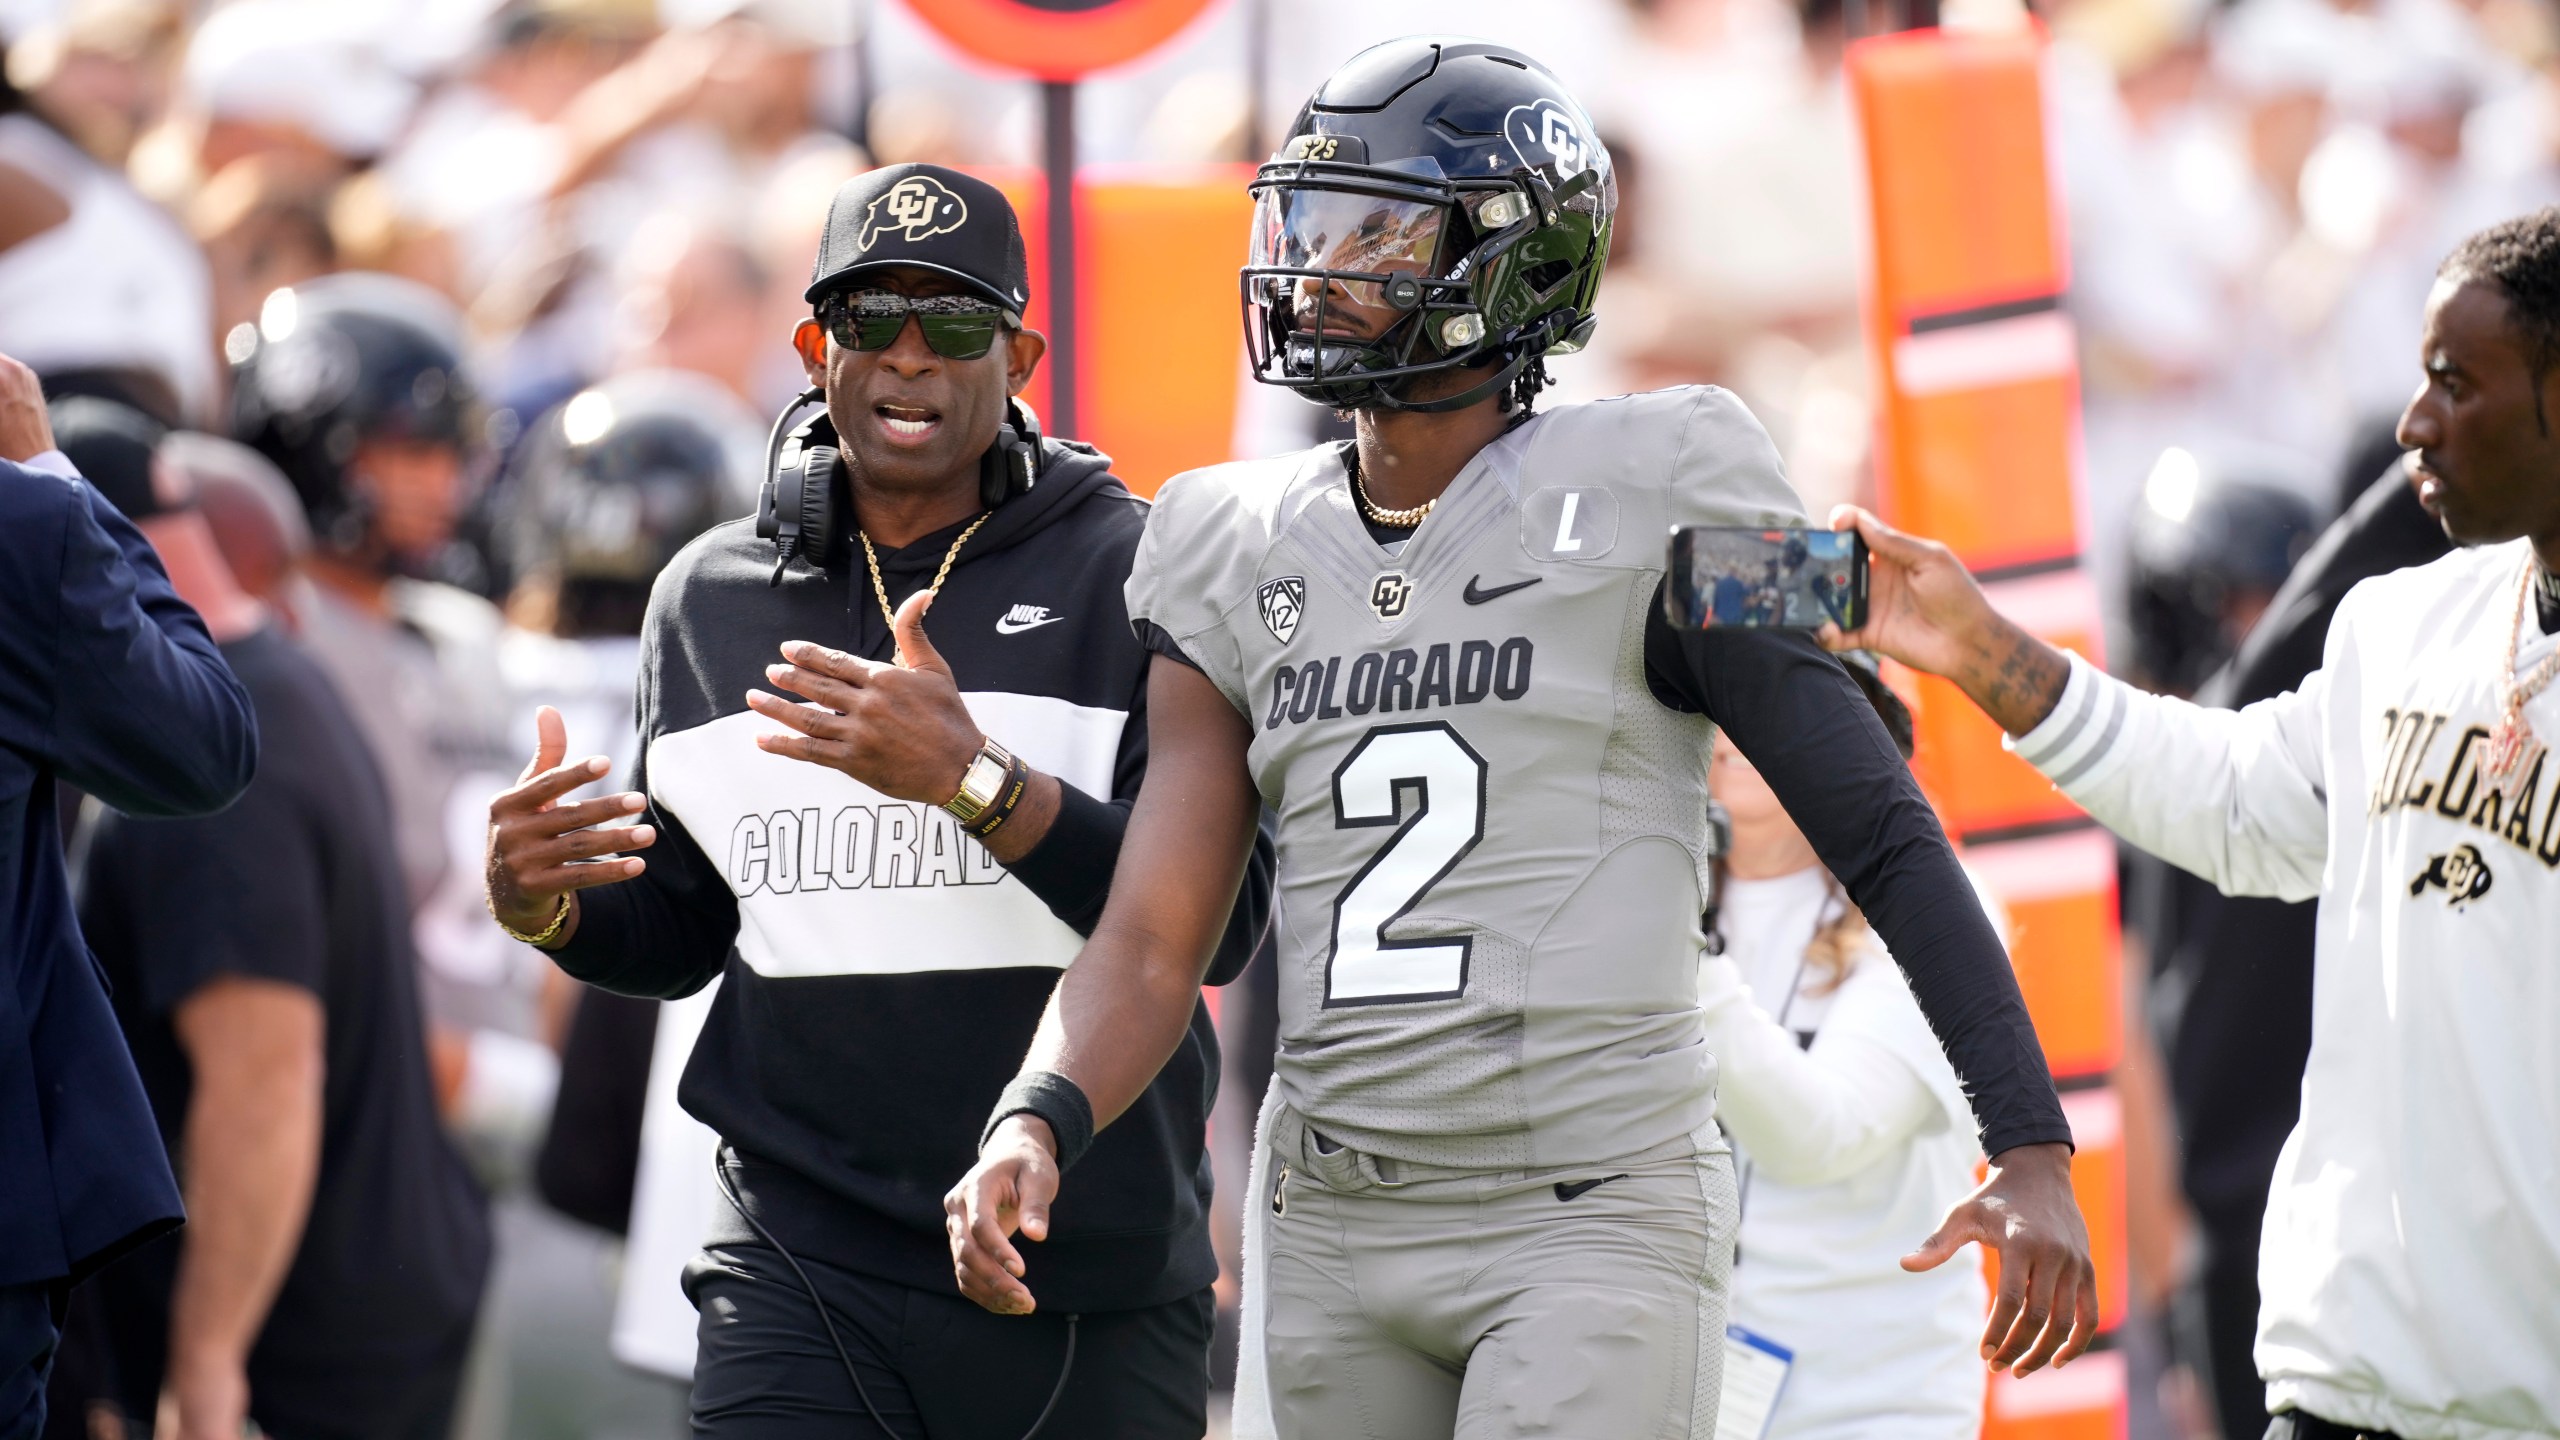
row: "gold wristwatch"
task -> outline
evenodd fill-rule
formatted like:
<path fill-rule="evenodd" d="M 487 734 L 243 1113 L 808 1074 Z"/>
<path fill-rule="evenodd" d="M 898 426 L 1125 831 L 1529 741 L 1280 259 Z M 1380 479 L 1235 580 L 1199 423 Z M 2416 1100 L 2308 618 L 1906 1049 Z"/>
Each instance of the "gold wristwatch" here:
<path fill-rule="evenodd" d="M 941 806 L 960 821 L 964 828 L 974 829 L 990 809 L 1005 801 L 1018 761 L 1011 753 L 991 738 L 985 738 L 979 752 L 965 771 L 957 793 Z"/>

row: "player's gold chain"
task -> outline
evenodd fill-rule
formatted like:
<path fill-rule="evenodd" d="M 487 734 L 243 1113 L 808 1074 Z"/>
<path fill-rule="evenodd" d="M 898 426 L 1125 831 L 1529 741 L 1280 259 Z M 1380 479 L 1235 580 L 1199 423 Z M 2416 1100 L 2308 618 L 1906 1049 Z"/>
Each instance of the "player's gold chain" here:
<path fill-rule="evenodd" d="M 895 613 L 886 598 L 885 587 L 872 543 L 864 531 L 857 530 L 866 558 L 866 565 L 876 601 L 893 632 L 896 624 Z M 952 543 L 927 591 L 928 596 L 936 596 L 949 574 L 962 547 L 992 515 L 992 510 L 978 516 Z"/>
<path fill-rule="evenodd" d="M 2524 714 L 2525 706 L 2560 674 L 2560 648 L 2544 658 L 2530 675 L 2518 680 L 2515 669 L 2520 634 L 2527 605 L 2534 593 L 2539 561 L 2528 552 L 2520 578 L 2515 609 L 2507 631 L 2499 674 L 2502 692 L 2501 714 L 2482 765 L 2484 778 L 2496 785 L 2512 779 L 2539 745 Z"/>
<path fill-rule="evenodd" d="M 1349 476 L 1356 500 L 1363 513 L 1375 523 L 1393 528 L 1415 528 L 1426 518 L 1436 504 L 1436 496 L 1417 506 L 1404 509 L 1389 509 L 1378 505 L 1367 496 L 1357 468 L 1353 467 Z"/>

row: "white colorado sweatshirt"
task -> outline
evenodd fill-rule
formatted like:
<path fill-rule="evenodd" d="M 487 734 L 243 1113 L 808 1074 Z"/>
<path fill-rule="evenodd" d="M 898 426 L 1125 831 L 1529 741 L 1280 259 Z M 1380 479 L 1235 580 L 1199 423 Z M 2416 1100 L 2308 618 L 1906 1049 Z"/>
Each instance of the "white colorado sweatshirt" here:
<path fill-rule="evenodd" d="M 2560 1435 L 2560 756 L 2536 755 L 2504 790 L 2481 776 L 2526 544 L 2514 541 L 2362 582 L 2345 599 L 2330 628 L 2323 666 L 2296 691 L 2230 713 L 2145 695 L 2079 661 L 2053 714 L 2011 746 L 2112 830 L 2231 893 L 2319 899 L 2313 1029 L 2300 1118 L 2278 1161 L 2262 1245 L 2257 1363 L 2273 1406 L 2420 1440 L 2485 1440 Z M 2526 609 L 2516 669 L 2527 674 L 2558 644 Z M 2560 686 L 2525 712 L 2544 743 L 2560 742 Z"/>

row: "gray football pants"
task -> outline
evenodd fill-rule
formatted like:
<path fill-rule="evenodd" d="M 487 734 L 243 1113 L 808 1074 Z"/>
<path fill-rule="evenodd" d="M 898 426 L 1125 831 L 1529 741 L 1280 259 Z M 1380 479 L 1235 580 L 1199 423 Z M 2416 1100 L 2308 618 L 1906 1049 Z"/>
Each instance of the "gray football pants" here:
<path fill-rule="evenodd" d="M 1248 1202 L 1269 1206 L 1265 1326 L 1271 1400 L 1280 1440 L 1514 1440 L 1707 1440 L 1714 1434 L 1738 1206 L 1730 1149 L 1712 1121 L 1700 1132 L 1606 1164 L 1489 1173 L 1407 1164 L 1336 1146 L 1279 1105 L 1267 1135 L 1266 1191 Z"/>

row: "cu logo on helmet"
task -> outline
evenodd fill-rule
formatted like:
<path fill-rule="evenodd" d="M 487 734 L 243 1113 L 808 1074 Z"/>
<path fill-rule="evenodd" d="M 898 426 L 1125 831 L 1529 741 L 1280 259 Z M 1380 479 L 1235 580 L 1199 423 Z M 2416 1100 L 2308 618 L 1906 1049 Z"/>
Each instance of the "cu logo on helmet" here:
<path fill-rule="evenodd" d="M 1553 100 L 1541 99 L 1531 104 L 1516 106 L 1506 113 L 1504 131 L 1513 149 L 1526 164 L 1550 166 L 1559 180 L 1574 178 L 1593 163 L 1593 153 L 1579 121 Z"/>
<path fill-rule="evenodd" d="M 909 245 L 958 229 L 967 219 L 966 203 L 949 188 L 928 176 L 909 176 L 870 203 L 857 249 L 866 252 L 884 232 L 896 230 Z"/>

